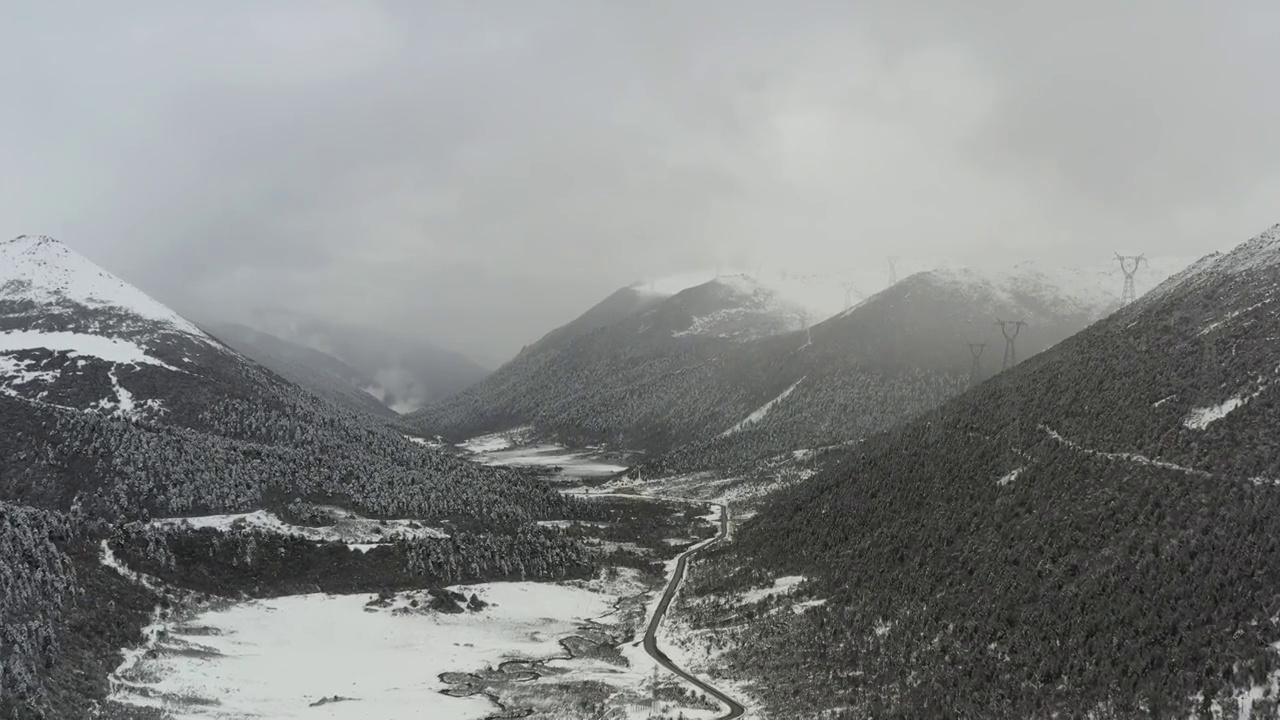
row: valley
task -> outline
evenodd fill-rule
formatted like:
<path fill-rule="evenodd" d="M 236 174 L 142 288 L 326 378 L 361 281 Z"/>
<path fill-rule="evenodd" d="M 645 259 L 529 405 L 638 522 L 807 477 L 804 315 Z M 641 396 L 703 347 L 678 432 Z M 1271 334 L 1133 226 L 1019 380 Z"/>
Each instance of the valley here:
<path fill-rule="evenodd" d="M 656 709 L 663 717 L 738 718 L 745 708 L 728 694 L 673 662 L 657 639 L 692 557 L 728 536 L 730 519 L 725 506 L 688 499 L 614 492 L 600 485 L 627 469 L 600 459 L 598 450 L 573 451 L 551 444 L 521 445 L 522 433 L 478 437 L 457 447 L 476 463 L 544 470 L 558 488 L 594 504 L 614 504 L 621 511 L 613 521 L 548 521 L 541 525 L 572 536 L 596 555 L 594 576 L 554 583 L 519 581 L 462 584 L 424 591 L 287 594 L 244 600 L 179 589 L 174 582 L 191 587 L 191 578 L 137 574 L 104 540 L 102 563 L 165 598 L 143 632 L 144 645 L 126 649 L 124 662 L 113 671 L 105 718 L 184 718 L 409 717 L 418 712 L 461 720 L 538 715 L 568 718 L 647 717 Z M 320 508 L 339 520 L 333 527 L 293 526 L 268 513 L 152 520 L 150 528 L 299 538 L 311 544 L 344 543 L 349 550 L 367 555 L 398 540 L 443 536 L 440 531 L 404 521 L 363 519 L 336 508 Z"/>
<path fill-rule="evenodd" d="M 625 719 L 852 718 L 959 716 L 1050 717 L 1061 711 L 1111 720 L 1186 711 L 1243 717 L 1273 711 L 1278 684 L 1276 477 L 1276 269 L 1280 267 L 1280 225 L 1224 254 L 1209 256 L 1122 308 L 1038 271 L 979 277 L 954 271 L 916 273 L 813 326 L 795 327 L 796 303 L 749 277 L 717 277 L 683 290 L 677 282 L 625 288 L 460 394 L 396 416 L 340 388 L 341 366 L 292 349 L 283 374 L 262 366 L 48 238 L 19 238 L 4 246 L 14 278 L 0 283 L 0 540 L 6 576 L 3 716 L 123 720 L 380 717 Z M 995 316 L 1034 317 L 1015 365 L 982 371 L 964 340 L 992 332 Z"/>
<path fill-rule="evenodd" d="M 1280 720 L 1280 4 L 1273 2 L 956 2 L 238 0 L 196 3 L 8 3 L 0 19 L 0 398 L 0 720 Z"/>

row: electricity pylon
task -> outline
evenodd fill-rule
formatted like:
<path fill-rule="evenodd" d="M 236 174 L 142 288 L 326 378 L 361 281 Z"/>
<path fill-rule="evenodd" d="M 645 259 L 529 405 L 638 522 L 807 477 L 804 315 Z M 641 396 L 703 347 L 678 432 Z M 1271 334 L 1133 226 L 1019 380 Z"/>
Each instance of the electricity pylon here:
<path fill-rule="evenodd" d="M 971 386 L 977 385 L 981 377 L 981 358 L 985 350 L 986 343 L 969 343 L 968 345 L 972 358 L 971 381 Z"/>
<path fill-rule="evenodd" d="M 1115 257 L 1119 264 L 1125 278 L 1121 301 L 1122 307 L 1130 304 L 1136 300 L 1135 274 L 1140 268 L 1142 262 L 1146 260 L 1145 255 L 1125 256 L 1116 253 Z"/>
<path fill-rule="evenodd" d="M 896 285 L 898 281 L 896 267 L 900 258 L 896 256 L 891 256 L 888 258 L 890 267 L 890 286 Z"/>
<path fill-rule="evenodd" d="M 1005 321 L 997 319 L 995 326 L 1001 329 L 1002 334 L 1006 340 L 1006 346 L 1002 370 L 1007 370 L 1017 364 L 1016 347 L 1016 340 L 1023 328 L 1027 327 L 1028 324 L 1024 320 L 1012 321 Z"/>
<path fill-rule="evenodd" d="M 845 282 L 842 285 L 845 291 L 844 302 L 844 310 L 847 311 L 851 309 L 852 305 L 852 296 L 856 291 L 853 283 Z"/>

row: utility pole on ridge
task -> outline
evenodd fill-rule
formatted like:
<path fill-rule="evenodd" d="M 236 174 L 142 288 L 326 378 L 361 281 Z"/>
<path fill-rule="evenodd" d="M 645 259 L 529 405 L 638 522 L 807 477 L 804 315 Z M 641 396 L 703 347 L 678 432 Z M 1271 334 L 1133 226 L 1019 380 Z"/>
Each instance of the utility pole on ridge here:
<path fill-rule="evenodd" d="M 891 256 L 888 258 L 890 267 L 890 286 L 896 285 L 898 281 L 896 267 L 900 258 L 896 256 Z"/>

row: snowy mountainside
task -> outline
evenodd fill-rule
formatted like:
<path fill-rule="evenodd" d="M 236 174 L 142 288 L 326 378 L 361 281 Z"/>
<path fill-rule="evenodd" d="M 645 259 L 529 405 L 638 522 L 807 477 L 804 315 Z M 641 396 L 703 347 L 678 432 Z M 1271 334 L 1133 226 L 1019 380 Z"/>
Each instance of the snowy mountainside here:
<path fill-rule="evenodd" d="M 352 412 L 318 397 L 234 352 L 162 306 L 53 240 L 21 237 L 5 244 L 0 303 L 0 578 L 0 617 L 6 633 L 0 658 L 0 717 L 98 718 L 113 688 L 108 677 L 122 663 L 120 649 L 139 646 L 139 632 L 161 599 L 112 555 L 112 544 L 135 569 L 142 560 L 185 573 L 166 592 L 165 606 L 191 588 L 227 596 L 304 588 L 323 580 L 352 593 L 394 586 L 430 587 L 445 582 L 454 568 L 480 579 L 505 577 L 515 569 L 531 578 L 578 576 L 588 571 L 581 542 L 539 529 L 537 522 L 573 520 L 592 511 L 524 470 L 484 466 L 412 441 L 369 414 Z M 282 532 L 281 528 L 341 525 L 358 516 L 372 536 L 396 540 L 368 545 L 337 541 L 327 532 Z M 282 523 L 235 523 L 203 528 L 176 518 L 229 515 L 280 518 Z M 295 585 L 265 585 L 293 571 Z"/>
<path fill-rule="evenodd" d="M 105 410 L 122 417 L 157 417 L 166 413 L 177 386 L 186 385 L 206 367 L 233 365 L 240 359 L 199 328 L 134 287 L 108 273 L 58 241 L 44 236 L 21 236 L 0 244 L 0 394 L 69 408 Z"/>
<path fill-rule="evenodd" d="M 45 236 L 20 236 L 0 243 L 0 300 L 20 306 L 29 303 L 43 308 L 45 312 L 59 312 L 73 315 L 88 310 L 103 311 L 105 318 L 82 318 L 87 322 L 97 321 L 109 327 L 103 328 L 93 325 L 89 329 L 104 329 L 118 334 L 138 330 L 178 332 L 205 339 L 204 333 L 192 323 L 131 285 L 110 274 L 55 239 Z"/>
<path fill-rule="evenodd" d="M 1280 392 L 1280 225 L 1226 254 L 1211 256 L 1143 298 L 1022 364 L 889 432 L 869 437 L 851 452 L 841 453 L 816 476 L 781 493 L 742 529 L 733 550 L 708 569 L 723 590 L 756 576 L 806 575 L 808 592 L 829 602 L 782 623 L 760 613 L 741 637 L 758 639 L 722 658 L 742 679 L 767 676 L 771 687 L 786 688 L 768 702 L 789 712 L 842 708 L 856 716 L 927 716 L 961 696 L 974 717 L 1274 716 L 1279 604 L 1273 589 L 1280 580 Z M 825 682 L 832 673 L 861 678 L 856 686 Z"/>
<path fill-rule="evenodd" d="M 315 493 L 344 499 L 378 515 L 398 508 L 428 512 L 425 493 L 454 493 L 450 514 L 468 515 L 464 494 L 484 506 L 496 503 L 517 516 L 534 508 L 563 505 L 536 486 L 516 492 L 507 487 L 519 473 L 478 467 L 433 449 L 421 447 L 367 414 L 356 414 L 321 399 L 222 345 L 137 289 L 113 277 L 56 240 L 23 237 L 3 245 L 6 255 L 21 261 L 7 268 L 0 305 L 0 479 L 0 497 L 62 511 L 75 503 L 104 516 L 248 511 L 291 496 Z M 487 495 L 501 487 L 509 502 Z M 470 485 L 465 492 L 453 487 L 454 482 Z"/>
<path fill-rule="evenodd" d="M 1014 347 L 1019 363 L 1075 335 L 1112 307 L 1081 301 L 1079 293 L 1064 290 L 1061 284 L 1044 280 L 1050 273 L 1028 274 L 1025 268 L 1016 273 L 978 273 L 967 269 L 918 272 L 852 308 L 802 333 L 756 363 L 773 368 L 748 390 L 750 407 L 739 409 L 741 419 L 768 406 L 768 412 L 734 432 L 696 438 L 646 462 L 648 471 L 668 473 L 713 468 L 730 468 L 797 450 L 840 445 L 885 430 L 926 410 L 1003 370 L 1007 342 L 995 319 L 1025 320 L 1030 324 L 1018 331 Z M 970 344 L 981 345 L 976 378 Z"/>
<path fill-rule="evenodd" d="M 614 442 L 650 451 L 654 466 L 670 471 L 722 466 L 774 453 L 845 442 L 908 418 L 963 390 L 970 382 L 971 360 L 966 342 L 987 342 L 993 351 L 985 357 L 984 377 L 999 369 L 1004 341 L 992 325 L 996 317 L 1033 317 L 1036 325 L 1020 338 L 1019 357 L 1028 357 L 1084 328 L 1096 315 L 1054 295 L 1052 287 L 1013 291 L 969 276 L 919 273 L 810 328 L 800 329 L 794 307 L 750 277 L 727 276 L 677 293 L 570 340 L 533 345 L 483 383 L 448 402 L 430 406 L 409 419 L 418 432 L 459 437 L 528 424 L 567 441 Z M 771 409 L 751 422 L 744 422 L 766 405 Z M 732 322 L 748 318 L 745 333 Z"/>

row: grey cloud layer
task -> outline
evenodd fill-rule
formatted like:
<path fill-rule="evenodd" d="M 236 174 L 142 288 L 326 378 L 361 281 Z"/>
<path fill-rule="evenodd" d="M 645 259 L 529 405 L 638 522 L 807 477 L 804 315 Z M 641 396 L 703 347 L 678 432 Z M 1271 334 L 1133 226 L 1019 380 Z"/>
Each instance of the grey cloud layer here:
<path fill-rule="evenodd" d="M 31 3 L 0 28 L 0 78 L 8 106 L 0 118 L 0 218 L 9 233 L 51 233 L 187 312 L 234 314 L 254 305 L 277 306 L 424 333 L 494 363 L 610 290 L 641 276 L 730 262 L 833 267 L 876 261 L 885 254 L 1089 256 L 1121 246 L 1174 255 L 1216 250 L 1280 218 L 1280 99 L 1273 76 L 1280 63 L 1280 20 L 1271 3 L 1130 2 L 1029 3 L 875 2 L 390 2 L 323 0 L 240 2 Z"/>

